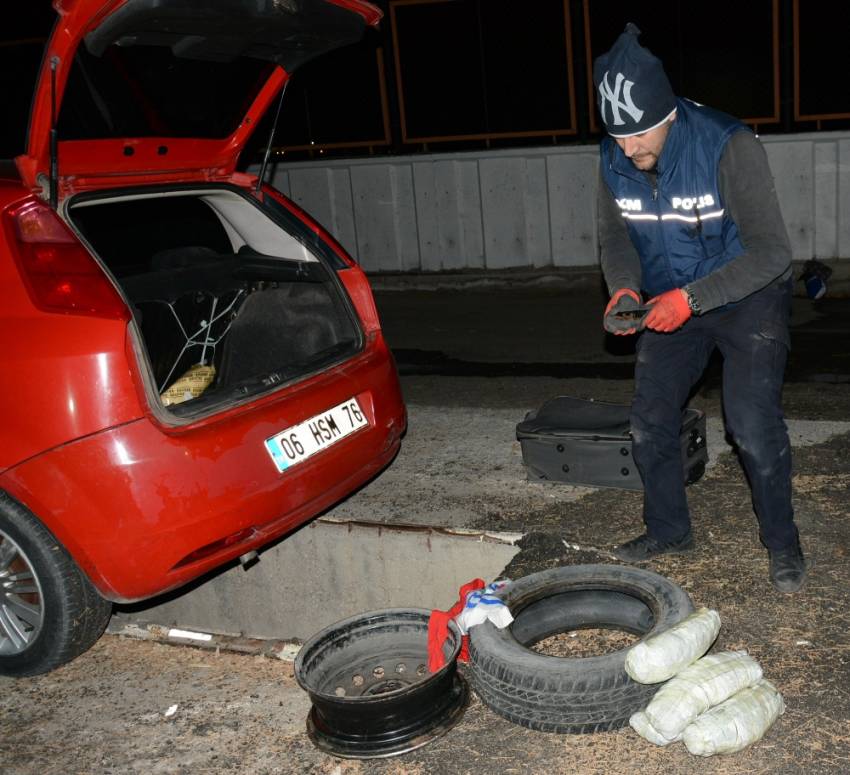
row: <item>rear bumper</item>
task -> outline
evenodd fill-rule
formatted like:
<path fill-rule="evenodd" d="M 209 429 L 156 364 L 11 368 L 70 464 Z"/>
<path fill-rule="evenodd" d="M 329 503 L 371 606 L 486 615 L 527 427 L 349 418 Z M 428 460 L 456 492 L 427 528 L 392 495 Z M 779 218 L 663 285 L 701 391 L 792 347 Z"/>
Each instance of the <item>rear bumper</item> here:
<path fill-rule="evenodd" d="M 346 496 L 386 466 L 397 452 L 407 419 L 393 361 L 380 337 L 370 351 L 256 407 L 195 427 L 166 429 L 147 418 L 116 427 L 49 451 L 3 473 L 0 486 L 30 509 L 59 538 L 104 597 L 119 602 L 139 600 L 173 589 L 240 555 L 284 535 Z M 280 474 L 263 444 L 266 439 L 355 395 L 371 424 Z M 217 548 L 200 559 L 185 560 L 210 544 Z M 234 534 L 238 538 L 228 546 L 221 542 Z"/>

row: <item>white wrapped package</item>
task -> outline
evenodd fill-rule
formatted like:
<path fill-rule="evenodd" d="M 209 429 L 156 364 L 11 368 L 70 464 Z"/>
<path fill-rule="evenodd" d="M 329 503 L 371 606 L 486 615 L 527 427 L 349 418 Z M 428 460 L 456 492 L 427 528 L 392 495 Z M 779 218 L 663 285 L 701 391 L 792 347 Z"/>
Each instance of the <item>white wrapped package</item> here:
<path fill-rule="evenodd" d="M 642 737 L 650 742 L 660 746 L 665 746 L 682 738 L 680 734 L 673 739 L 669 739 L 657 731 L 652 725 L 644 711 L 638 711 L 630 717 L 629 722 L 630 726 Z"/>
<path fill-rule="evenodd" d="M 669 740 L 676 737 L 701 714 L 732 696 L 741 690 L 755 684 L 762 679 L 762 670 L 759 664 L 744 651 L 718 653 L 705 656 L 684 669 L 660 688 L 645 710 L 649 722 L 658 733 Z"/>
<path fill-rule="evenodd" d="M 635 681 L 648 684 L 666 681 L 705 654 L 718 635 L 720 628 L 720 617 L 716 611 L 705 608 L 701 608 L 669 629 L 634 646 L 626 656 L 625 669 L 628 675 Z"/>
<path fill-rule="evenodd" d="M 702 756 L 737 752 L 759 740 L 785 709 L 783 699 L 771 682 L 764 679 L 757 684 L 742 690 L 727 700 L 704 713 L 685 729 L 682 738 L 690 754 Z"/>

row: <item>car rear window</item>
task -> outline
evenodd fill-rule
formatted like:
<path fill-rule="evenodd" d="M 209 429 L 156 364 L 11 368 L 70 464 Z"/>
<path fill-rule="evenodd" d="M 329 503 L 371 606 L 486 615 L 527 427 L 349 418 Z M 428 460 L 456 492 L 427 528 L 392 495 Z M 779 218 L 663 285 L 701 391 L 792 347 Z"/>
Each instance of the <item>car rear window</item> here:
<path fill-rule="evenodd" d="M 126 47 L 111 45 L 99 56 L 94 56 L 82 46 L 77 51 L 59 116 L 58 131 L 60 140 L 98 139 L 128 137 L 194 137 L 212 139 L 225 138 L 234 132 L 247 110 L 275 67 L 274 63 L 242 57 L 226 62 L 194 60 L 176 57 L 168 47 L 137 45 Z"/>
<path fill-rule="evenodd" d="M 183 247 L 204 248 L 216 253 L 231 253 L 232 244 L 219 218 L 206 203 L 196 198 L 183 196 L 108 203 L 95 206 L 74 208 L 73 220 L 115 276 L 120 278 L 151 271 L 151 258 L 159 252 Z"/>

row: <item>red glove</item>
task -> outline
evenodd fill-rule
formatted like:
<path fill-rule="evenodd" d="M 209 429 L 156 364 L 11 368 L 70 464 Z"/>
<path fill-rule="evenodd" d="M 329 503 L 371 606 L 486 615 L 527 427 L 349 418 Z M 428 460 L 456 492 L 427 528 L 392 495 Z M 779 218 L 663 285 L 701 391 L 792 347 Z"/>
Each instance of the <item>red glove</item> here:
<path fill-rule="evenodd" d="M 621 288 L 613 293 L 603 315 L 603 328 L 610 333 L 617 335 L 626 335 L 635 334 L 637 330 L 636 325 L 630 327 L 622 321 L 616 319 L 616 314 L 622 310 L 634 309 L 641 304 L 641 297 L 637 292 L 629 288 Z M 635 303 L 628 301 L 629 296 Z"/>
<path fill-rule="evenodd" d="M 668 333 L 677 330 L 692 316 L 692 311 L 688 303 L 687 295 L 683 289 L 673 289 L 650 299 L 647 303 L 651 308 L 644 319 L 644 327 L 660 332 Z"/>
<path fill-rule="evenodd" d="M 449 636 L 448 626 L 450 621 L 463 611 L 468 593 L 485 588 L 485 582 L 477 577 L 460 588 L 458 601 L 447 611 L 432 610 L 428 626 L 428 649 L 429 671 L 433 673 L 442 668 L 445 663 L 445 657 L 442 648 Z M 462 639 L 461 649 L 458 655 L 458 661 L 467 662 L 469 657 L 468 635 L 464 635 Z"/>

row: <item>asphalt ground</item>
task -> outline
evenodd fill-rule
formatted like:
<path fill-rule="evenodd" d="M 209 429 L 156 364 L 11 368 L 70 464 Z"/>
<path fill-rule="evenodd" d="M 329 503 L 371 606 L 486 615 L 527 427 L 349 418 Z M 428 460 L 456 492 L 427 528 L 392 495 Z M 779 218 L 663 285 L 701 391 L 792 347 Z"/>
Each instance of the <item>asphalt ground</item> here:
<path fill-rule="evenodd" d="M 568 281 L 542 277 L 535 281 L 451 290 L 443 286 L 431 290 L 424 286 L 394 290 L 391 283 L 378 281 L 376 300 L 387 339 L 396 356 L 400 374 L 404 376 L 527 377 L 631 379 L 635 337 L 614 337 L 603 332 L 601 321 L 606 299 L 600 287 L 585 281 L 579 290 L 572 289 Z M 825 298 L 817 300 L 794 296 L 791 323 L 792 345 L 785 383 L 847 384 L 850 380 L 850 353 L 847 348 L 850 334 L 850 298 Z M 714 358 L 700 388 L 713 385 L 720 373 L 720 358 Z"/>
<path fill-rule="evenodd" d="M 4 773 L 285 773 L 346 774 L 637 773 L 845 773 L 850 752 L 850 647 L 847 640 L 850 599 L 848 495 L 850 491 L 850 300 L 828 298 L 818 302 L 796 299 L 784 403 L 794 449 L 794 505 L 806 552 L 815 563 L 804 591 L 794 596 L 775 594 L 767 580 L 767 555 L 759 544 L 745 477 L 723 434 L 718 361 L 711 364 L 691 403 L 707 412 L 712 463 L 704 478 L 689 489 L 697 546 L 689 555 L 661 558 L 648 566 L 682 585 L 696 604 L 718 609 L 724 624 L 715 649 L 748 649 L 784 696 L 787 710 L 761 742 L 740 754 L 703 760 L 689 755 L 680 744 L 658 749 L 628 730 L 579 736 L 541 734 L 510 724 L 473 698 L 462 721 L 444 736 L 418 750 L 396 759 L 357 761 L 335 759 L 315 750 L 303 730 L 309 703 L 293 679 L 292 664 L 261 656 L 193 649 L 107 636 L 78 660 L 46 676 L 20 680 L 0 679 L 0 764 Z M 449 290 L 376 283 L 376 299 L 388 340 L 395 353 L 410 414 L 410 427 L 399 456 L 386 472 L 330 512 L 331 517 L 521 533 L 520 550 L 501 574 L 513 578 L 563 564 L 611 562 L 610 548 L 640 531 L 641 493 L 526 482 L 513 429 L 525 412 L 557 394 L 628 402 L 633 358 L 628 342 L 605 337 L 599 326 L 604 297 L 591 283 L 576 291 L 567 284 L 536 281 Z M 606 650 L 605 635 L 599 633 L 589 647 Z"/>

